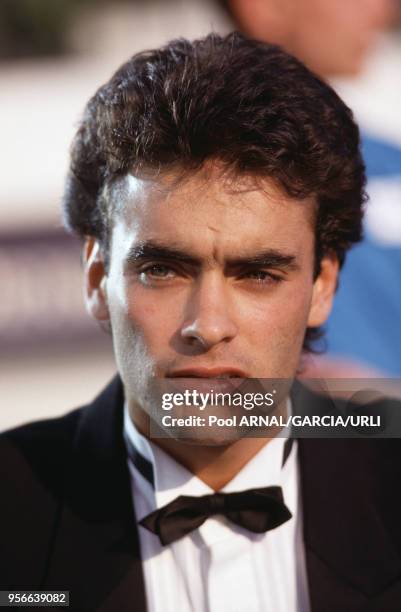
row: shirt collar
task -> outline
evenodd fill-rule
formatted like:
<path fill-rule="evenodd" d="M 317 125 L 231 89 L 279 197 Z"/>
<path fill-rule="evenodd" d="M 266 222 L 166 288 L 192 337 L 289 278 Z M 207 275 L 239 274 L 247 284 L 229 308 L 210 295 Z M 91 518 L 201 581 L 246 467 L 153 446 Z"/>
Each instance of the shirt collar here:
<path fill-rule="evenodd" d="M 176 461 L 153 442 L 142 435 L 136 428 L 129 415 L 127 405 L 124 406 L 124 437 L 127 448 L 128 459 L 136 472 L 142 476 L 143 486 L 153 490 L 155 508 L 159 508 L 171 502 L 179 495 L 200 496 L 215 492 L 209 486 Z M 263 447 L 236 475 L 233 479 L 222 488 L 222 492 L 233 492 L 254 488 L 275 485 L 283 485 L 295 459 L 296 451 L 296 444 L 292 444 L 288 453 L 289 443 L 293 441 L 283 437 L 276 437 Z M 282 461 L 287 453 L 286 461 Z"/>

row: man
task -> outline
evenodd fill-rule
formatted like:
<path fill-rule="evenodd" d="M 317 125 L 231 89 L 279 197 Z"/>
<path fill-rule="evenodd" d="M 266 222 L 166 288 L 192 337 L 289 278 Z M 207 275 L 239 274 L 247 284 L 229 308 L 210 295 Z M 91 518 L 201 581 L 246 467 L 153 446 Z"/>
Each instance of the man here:
<path fill-rule="evenodd" d="M 297 440 L 291 444 L 279 437 L 252 437 L 212 427 L 205 432 L 191 424 L 181 437 L 170 433 L 164 420 L 159 390 L 192 388 L 201 394 L 210 384 L 221 390 L 248 380 L 292 380 L 302 368 L 302 356 L 328 315 L 346 250 L 360 238 L 364 179 L 357 128 L 350 113 L 333 90 L 281 49 L 233 34 L 225 38 L 212 35 L 192 43 L 184 40 L 132 57 L 89 102 L 73 145 L 65 198 L 65 223 L 83 237 L 87 306 L 92 316 L 111 329 L 119 375 L 91 405 L 54 420 L 32 424 L 3 434 L 0 445 L 2 490 L 0 578 L 2 589 L 69 590 L 73 610 L 198 611 L 397 610 L 400 602 L 400 495 L 391 488 L 400 472 L 399 445 L 373 440 Z M 277 410 L 299 412 L 297 394 L 280 399 Z M 305 391 L 309 403 L 315 396 Z"/>

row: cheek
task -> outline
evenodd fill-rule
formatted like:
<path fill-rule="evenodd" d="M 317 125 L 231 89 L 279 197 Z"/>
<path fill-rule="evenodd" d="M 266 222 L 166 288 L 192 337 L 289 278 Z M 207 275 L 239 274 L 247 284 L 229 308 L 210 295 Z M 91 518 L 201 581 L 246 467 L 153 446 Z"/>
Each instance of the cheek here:
<path fill-rule="evenodd" d="M 311 303 L 312 283 L 307 281 L 296 283 L 288 281 L 287 285 L 271 299 L 266 299 L 253 310 L 252 317 L 248 317 L 248 333 L 250 332 L 250 341 L 253 347 L 259 347 L 258 354 L 271 363 L 276 363 L 279 371 L 285 371 L 283 364 L 288 362 L 288 366 L 296 367 L 303 342 Z"/>
<path fill-rule="evenodd" d="M 177 324 L 177 309 L 167 303 L 150 290 L 136 287 L 129 295 L 128 300 L 127 317 L 132 330 L 141 337 L 150 354 L 155 355 L 161 351 L 168 343 L 169 339 L 175 331 Z"/>
<path fill-rule="evenodd" d="M 288 331 L 293 333 L 297 327 L 304 328 L 308 319 L 309 312 L 311 304 L 312 290 L 312 282 L 298 282 L 284 281 L 285 283 L 275 296 L 261 304 L 255 314 L 255 323 L 258 327 L 262 323 L 267 330 L 271 333 L 275 333 L 278 328 L 281 330 L 288 328 Z"/>
<path fill-rule="evenodd" d="M 158 319 L 153 310 L 156 310 L 154 306 L 141 299 L 136 299 L 135 293 L 128 287 L 121 288 L 110 296 L 109 307 L 111 318 L 114 350 L 117 366 L 128 395 L 134 397 L 142 397 L 146 393 L 147 382 L 154 372 L 154 357 L 151 343 L 157 343 L 157 332 L 152 334 L 154 321 Z"/>

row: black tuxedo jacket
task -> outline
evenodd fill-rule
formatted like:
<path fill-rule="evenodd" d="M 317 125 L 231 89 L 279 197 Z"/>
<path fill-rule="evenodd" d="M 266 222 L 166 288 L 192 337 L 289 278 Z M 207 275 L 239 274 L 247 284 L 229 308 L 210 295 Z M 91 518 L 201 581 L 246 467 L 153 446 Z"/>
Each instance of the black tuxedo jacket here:
<path fill-rule="evenodd" d="M 70 591 L 70 610 L 86 612 L 146 612 L 146 604 L 138 535 L 133 509 L 123 436 L 123 394 L 121 382 L 117 377 L 92 404 L 60 418 L 31 424 L 2 434 L 0 440 L 0 589 L 14 590 L 57 589 Z M 312 612 L 401 612 L 401 443 L 396 439 L 299 439 L 299 452 L 306 560 Z"/>

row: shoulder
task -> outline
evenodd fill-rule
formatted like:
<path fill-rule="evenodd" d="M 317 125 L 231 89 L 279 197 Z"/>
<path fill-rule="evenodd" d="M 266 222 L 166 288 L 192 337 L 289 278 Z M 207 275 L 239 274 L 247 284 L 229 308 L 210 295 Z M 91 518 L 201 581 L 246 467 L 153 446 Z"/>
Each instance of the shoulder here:
<path fill-rule="evenodd" d="M 0 510 L 0 515 L 19 504 L 24 503 L 24 499 L 29 499 L 29 505 L 49 496 L 47 492 L 51 490 L 55 498 L 61 488 L 71 455 L 78 426 L 84 412 L 84 408 L 79 408 L 61 417 L 34 422 L 0 433 L 0 485 L 2 492 L 2 496 L 5 502 Z"/>
<path fill-rule="evenodd" d="M 35 481 L 42 483 L 45 488 L 57 494 L 70 461 L 79 442 L 90 451 L 101 436 L 107 436 L 112 426 L 113 414 L 120 412 L 114 409 L 122 404 L 122 384 L 117 376 L 91 403 L 76 409 L 61 417 L 37 421 L 0 433 L 0 487 L 8 486 L 10 492 Z"/>
<path fill-rule="evenodd" d="M 39 587 L 43 582 L 54 547 L 58 537 L 71 537 L 60 526 L 64 517 L 74 515 L 75 525 L 80 524 L 90 508 L 93 517 L 97 512 L 103 512 L 106 505 L 102 494 L 106 469 L 102 469 L 101 462 L 108 468 L 116 461 L 119 469 L 123 462 L 122 420 L 123 392 L 121 382 L 117 376 L 92 402 L 61 417 L 34 422 L 3 432 L 0 436 L 0 589 L 20 589 L 31 590 Z M 110 484 L 105 487 L 109 492 L 118 478 L 113 476 Z"/>
<path fill-rule="evenodd" d="M 29 440 L 36 440 L 51 439 L 55 436 L 58 440 L 68 438 L 68 433 L 72 432 L 81 414 L 85 407 L 81 407 L 59 417 L 39 420 L 27 423 L 0 433 L 0 442 L 11 441 L 23 444 Z"/>
<path fill-rule="evenodd" d="M 63 495 L 63 488 L 76 432 L 83 410 L 78 409 L 62 417 L 35 422 L 0 433 L 0 485 L 2 501 L 0 505 L 0 587 L 5 588 L 20 586 L 30 588 L 40 584 L 43 568 L 45 567 L 51 533 Z M 23 560 L 21 556 L 23 550 L 28 551 L 27 558 Z"/>
<path fill-rule="evenodd" d="M 32 422 L 4 432 L 0 434 L 0 478 L 9 474 L 11 465 L 4 463 L 5 459 L 16 461 L 18 456 L 22 462 L 36 463 L 46 463 L 49 469 L 55 469 L 62 459 L 71 449 L 76 429 L 84 408 L 79 408 L 61 417 Z"/>

